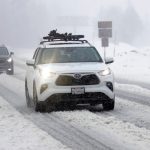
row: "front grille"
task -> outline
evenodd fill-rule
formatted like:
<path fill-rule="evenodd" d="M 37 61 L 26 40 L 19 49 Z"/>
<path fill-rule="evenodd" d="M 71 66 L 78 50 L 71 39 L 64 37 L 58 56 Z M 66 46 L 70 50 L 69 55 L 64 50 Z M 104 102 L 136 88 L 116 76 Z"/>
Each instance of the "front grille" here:
<path fill-rule="evenodd" d="M 5 60 L 0 60 L 0 63 L 5 63 L 7 61 Z"/>
<path fill-rule="evenodd" d="M 88 74 L 90 75 L 85 75 L 83 76 L 79 79 L 74 78 L 73 76 L 65 75 L 61 75 L 57 78 L 56 83 L 56 85 L 63 86 L 68 86 L 83 85 L 95 85 L 100 83 L 99 79 L 98 78 L 95 74 Z"/>

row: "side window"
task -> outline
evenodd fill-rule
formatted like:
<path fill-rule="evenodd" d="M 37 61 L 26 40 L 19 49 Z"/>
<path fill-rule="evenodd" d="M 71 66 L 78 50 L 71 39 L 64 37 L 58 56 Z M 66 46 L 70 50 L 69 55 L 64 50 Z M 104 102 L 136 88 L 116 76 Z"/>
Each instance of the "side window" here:
<path fill-rule="evenodd" d="M 33 54 L 33 59 L 36 59 L 37 54 L 39 50 L 39 49 L 38 47 L 35 51 L 34 56 Z"/>
<path fill-rule="evenodd" d="M 39 62 L 39 60 L 41 56 L 42 49 L 40 47 L 36 54 L 35 63 L 36 64 L 40 63 Z"/>

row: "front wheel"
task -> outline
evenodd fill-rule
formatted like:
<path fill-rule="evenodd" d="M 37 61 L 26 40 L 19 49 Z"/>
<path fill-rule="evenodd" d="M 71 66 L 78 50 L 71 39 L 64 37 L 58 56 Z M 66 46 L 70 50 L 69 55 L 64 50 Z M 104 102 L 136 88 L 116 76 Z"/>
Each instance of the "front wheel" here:
<path fill-rule="evenodd" d="M 31 107 L 32 105 L 31 106 L 31 101 L 28 90 L 27 85 L 27 81 L 25 81 L 25 89 L 26 101 L 27 107 Z"/>
<path fill-rule="evenodd" d="M 36 112 L 46 112 L 46 106 L 44 102 L 38 102 L 38 100 L 36 88 L 35 84 L 34 82 L 33 89 L 33 98 L 34 104 L 34 108 Z"/>

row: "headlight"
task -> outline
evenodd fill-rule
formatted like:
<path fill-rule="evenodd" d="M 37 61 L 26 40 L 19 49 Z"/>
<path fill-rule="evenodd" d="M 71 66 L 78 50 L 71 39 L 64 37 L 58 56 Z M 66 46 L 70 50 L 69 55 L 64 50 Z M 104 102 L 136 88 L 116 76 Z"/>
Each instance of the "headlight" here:
<path fill-rule="evenodd" d="M 111 74 L 111 72 L 110 68 L 108 68 L 102 71 L 98 72 L 99 75 L 104 76 Z"/>
<path fill-rule="evenodd" d="M 13 61 L 12 60 L 11 56 L 7 61 L 9 62 Z"/>
<path fill-rule="evenodd" d="M 44 69 L 40 69 L 40 74 L 43 79 L 51 78 L 55 76 L 57 74 L 49 71 L 50 70 Z"/>

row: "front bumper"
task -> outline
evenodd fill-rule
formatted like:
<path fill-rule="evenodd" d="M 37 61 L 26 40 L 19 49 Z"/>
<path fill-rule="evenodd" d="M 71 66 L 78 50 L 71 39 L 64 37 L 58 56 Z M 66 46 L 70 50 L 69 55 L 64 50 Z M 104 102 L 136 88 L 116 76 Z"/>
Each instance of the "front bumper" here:
<path fill-rule="evenodd" d="M 12 69 L 12 64 L 8 63 L 5 63 L 1 64 L 0 62 L 0 73 L 4 73 L 7 72 L 7 71 Z"/>
<path fill-rule="evenodd" d="M 43 92 L 41 94 L 40 90 L 41 84 L 37 90 L 38 96 L 38 100 L 41 101 L 53 101 L 57 102 L 64 101 L 74 101 L 77 103 L 89 103 L 93 101 L 99 101 L 100 104 L 103 101 L 110 99 L 114 99 L 115 95 L 113 89 L 108 86 L 108 83 L 112 83 L 112 87 L 113 85 L 113 78 L 112 76 L 108 76 L 104 78 L 103 78 L 99 84 L 95 85 L 91 85 L 69 86 L 57 86 L 54 84 L 49 83 L 47 89 Z M 71 93 L 71 89 L 77 87 L 84 87 L 85 89 L 85 94 L 78 95 L 74 95 Z"/>
<path fill-rule="evenodd" d="M 46 102 L 50 104 L 52 103 L 52 104 L 63 102 L 69 103 L 80 104 L 101 104 L 105 102 L 109 102 L 108 101 L 110 102 L 114 100 L 115 99 L 110 99 L 108 96 L 103 93 L 97 92 L 88 92 L 90 93 L 86 93 L 82 95 L 73 95 L 69 93 L 65 94 L 67 93 L 63 94 L 55 94 L 51 95 L 47 100 L 46 98 Z"/>

